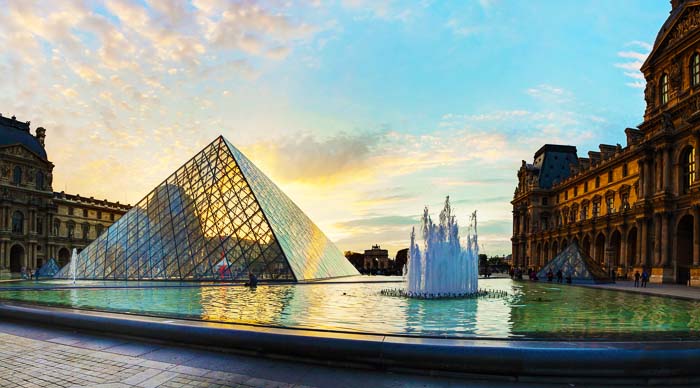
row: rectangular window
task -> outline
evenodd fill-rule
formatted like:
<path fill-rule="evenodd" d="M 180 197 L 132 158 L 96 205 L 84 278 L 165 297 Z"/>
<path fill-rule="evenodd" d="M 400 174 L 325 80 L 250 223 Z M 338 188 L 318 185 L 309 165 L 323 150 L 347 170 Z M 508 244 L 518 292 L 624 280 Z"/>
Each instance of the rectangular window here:
<path fill-rule="evenodd" d="M 40 235 L 43 233 L 43 220 L 41 217 L 37 217 L 36 224 L 36 233 Z"/>
<path fill-rule="evenodd" d="M 611 196 L 606 199 L 607 203 L 607 213 L 609 214 L 614 213 L 615 209 L 614 208 L 614 197 Z"/>
<path fill-rule="evenodd" d="M 585 220 L 587 219 L 588 211 L 588 206 L 586 205 L 582 207 L 581 216 L 581 220 Z"/>
<path fill-rule="evenodd" d="M 600 203 L 601 202 L 597 201 L 593 203 L 592 216 L 594 218 L 598 217 L 600 212 Z"/>
<path fill-rule="evenodd" d="M 625 162 L 622 167 L 622 175 L 623 177 L 627 177 L 628 175 L 628 166 Z"/>
<path fill-rule="evenodd" d="M 547 197 L 543 197 L 542 200 L 542 204 L 543 206 L 547 206 L 548 204 L 548 199 Z"/>
<path fill-rule="evenodd" d="M 584 182 L 584 193 L 587 193 L 588 191 L 588 181 Z"/>
<path fill-rule="evenodd" d="M 70 216 L 74 215 L 74 209 L 73 207 L 69 207 L 68 210 L 68 215 L 72 215 Z"/>
<path fill-rule="evenodd" d="M 110 213 L 110 220 L 113 221 L 115 220 L 115 216 L 114 213 Z"/>
<path fill-rule="evenodd" d="M 102 219 L 102 213 L 101 211 L 97 211 L 97 219 Z"/>
<path fill-rule="evenodd" d="M 608 183 L 612 183 L 613 181 L 613 172 L 611 169 L 608 173 Z"/>
<path fill-rule="evenodd" d="M 599 188 L 600 186 L 600 176 L 597 176 L 595 179 L 595 188 Z"/>
<path fill-rule="evenodd" d="M 83 209 L 83 217 L 86 218 L 88 217 L 88 211 L 87 209 Z"/>
<path fill-rule="evenodd" d="M 564 199 L 565 201 L 568 200 L 568 190 L 564 192 Z"/>
<path fill-rule="evenodd" d="M 578 194 L 578 187 L 576 187 L 578 186 L 574 187 L 574 196 L 575 198 Z"/>
<path fill-rule="evenodd" d="M 626 194 L 621 194 L 621 205 L 623 210 L 628 210 L 629 208 L 629 194 L 625 193 Z"/>

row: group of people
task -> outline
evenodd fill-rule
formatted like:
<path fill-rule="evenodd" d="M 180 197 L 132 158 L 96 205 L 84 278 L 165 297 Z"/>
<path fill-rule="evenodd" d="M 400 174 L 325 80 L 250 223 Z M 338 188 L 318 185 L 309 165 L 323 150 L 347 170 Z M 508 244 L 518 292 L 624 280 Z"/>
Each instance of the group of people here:
<path fill-rule="evenodd" d="M 634 287 L 640 287 L 640 279 L 641 281 L 641 287 L 646 288 L 649 280 L 649 274 L 645 268 L 640 275 L 639 270 L 635 271 L 634 278 Z"/>
<path fill-rule="evenodd" d="M 570 274 L 565 277 L 561 269 L 560 269 L 555 273 L 550 269 L 546 274 L 548 282 L 553 282 L 555 275 L 558 283 L 563 283 L 564 279 L 565 279 L 567 284 L 572 284 L 572 278 Z M 518 267 L 511 267 L 509 274 L 511 279 L 516 280 L 523 280 L 523 270 Z M 532 268 L 528 268 L 527 273 L 529 280 L 534 281 L 540 281 L 536 270 Z"/>
<path fill-rule="evenodd" d="M 22 266 L 20 273 L 22 279 L 30 279 L 37 278 L 37 280 L 39 275 L 38 273 L 38 269 L 36 272 L 30 268 L 29 268 Z"/>

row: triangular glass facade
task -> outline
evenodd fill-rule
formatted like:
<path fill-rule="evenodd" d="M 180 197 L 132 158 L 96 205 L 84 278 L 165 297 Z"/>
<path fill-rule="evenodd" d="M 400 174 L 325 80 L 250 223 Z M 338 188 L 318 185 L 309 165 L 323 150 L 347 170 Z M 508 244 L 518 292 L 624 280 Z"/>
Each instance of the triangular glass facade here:
<path fill-rule="evenodd" d="M 273 183 L 239 151 L 220 136 L 157 187 L 78 255 L 76 279 L 148 280 L 155 279 L 182 280 L 247 280 L 250 271 L 262 280 L 276 280 L 297 281 L 354 275 L 358 272 L 308 217 Z M 65 266 L 55 277 L 70 278 L 69 266 Z"/>
<path fill-rule="evenodd" d="M 588 255 L 574 242 L 570 244 L 557 256 L 548 263 L 538 272 L 537 276 L 541 279 L 546 279 L 546 275 L 550 270 L 555 274 L 561 269 L 563 276 L 571 276 L 573 281 L 584 283 L 606 283 L 611 281 L 607 275 L 605 270 Z"/>

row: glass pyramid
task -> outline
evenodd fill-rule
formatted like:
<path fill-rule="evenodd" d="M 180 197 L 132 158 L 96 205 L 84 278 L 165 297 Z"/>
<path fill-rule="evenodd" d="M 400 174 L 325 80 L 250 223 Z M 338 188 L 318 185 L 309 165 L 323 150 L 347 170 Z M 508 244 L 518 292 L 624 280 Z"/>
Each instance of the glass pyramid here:
<path fill-rule="evenodd" d="M 248 280 L 248 272 L 252 272 L 261 280 L 301 281 L 355 275 L 359 273 L 325 235 L 279 188 L 236 148 L 220 136 L 164 181 L 87 247 L 78 255 L 76 279 L 150 280 Z M 72 277 L 68 264 L 55 277 L 60 278 Z"/>
<path fill-rule="evenodd" d="M 557 271 L 561 270 L 564 277 L 571 276 L 572 281 L 580 283 L 607 283 L 611 281 L 605 270 L 579 247 L 577 243 L 573 242 L 568 245 L 562 252 L 543 267 L 536 275 L 541 279 L 546 279 L 546 275 L 550 270 L 556 275 Z"/>

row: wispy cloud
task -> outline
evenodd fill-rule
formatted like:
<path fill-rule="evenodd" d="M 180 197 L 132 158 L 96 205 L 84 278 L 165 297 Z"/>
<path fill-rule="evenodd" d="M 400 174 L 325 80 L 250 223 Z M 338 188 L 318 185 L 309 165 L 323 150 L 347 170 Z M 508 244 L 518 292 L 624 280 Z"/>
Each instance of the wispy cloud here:
<path fill-rule="evenodd" d="M 617 56 L 625 61 L 614 64 L 615 67 L 623 69 L 625 76 L 631 79 L 631 81 L 625 84 L 634 88 L 643 89 L 646 85 L 643 74 L 639 70 L 650 53 L 652 46 L 646 42 L 638 41 L 632 41 L 625 44 L 626 50 L 617 52 Z"/>

